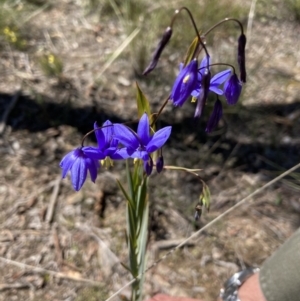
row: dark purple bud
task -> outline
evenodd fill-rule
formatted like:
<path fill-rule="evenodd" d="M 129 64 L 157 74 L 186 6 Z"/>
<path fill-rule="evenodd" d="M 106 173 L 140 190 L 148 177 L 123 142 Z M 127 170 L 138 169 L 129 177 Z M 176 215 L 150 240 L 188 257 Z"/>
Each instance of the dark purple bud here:
<path fill-rule="evenodd" d="M 144 169 L 147 175 L 150 176 L 152 172 L 153 168 L 153 162 L 151 158 L 147 161 L 144 161 Z"/>
<path fill-rule="evenodd" d="M 234 73 L 224 85 L 224 94 L 226 98 L 228 105 L 235 105 L 237 102 L 240 96 L 242 89 L 242 85 L 236 74 Z"/>
<path fill-rule="evenodd" d="M 159 174 L 163 169 L 164 165 L 164 161 L 163 156 L 162 156 L 158 157 L 158 158 L 156 162 L 156 169 Z"/>
<path fill-rule="evenodd" d="M 222 104 L 220 100 L 218 99 L 217 99 L 214 106 L 212 113 L 208 121 L 206 129 L 206 132 L 209 133 L 217 126 L 223 114 Z"/>
<path fill-rule="evenodd" d="M 209 69 L 206 69 L 204 73 L 203 71 L 203 75 L 201 81 L 201 87 L 200 92 L 198 97 L 197 102 L 196 108 L 194 116 L 195 118 L 199 118 L 202 115 L 204 107 L 205 106 L 208 95 L 210 84 L 211 77 L 211 73 Z"/>
<path fill-rule="evenodd" d="M 163 36 L 159 42 L 157 47 L 153 54 L 150 64 L 147 67 L 143 73 L 143 75 L 147 75 L 149 73 L 155 68 L 157 64 L 161 54 L 163 50 L 169 41 L 172 35 L 172 28 L 170 27 L 168 27 L 165 31 L 163 35 Z"/>
<path fill-rule="evenodd" d="M 244 83 L 246 83 L 246 66 L 245 55 L 246 37 L 244 34 L 241 34 L 238 40 L 238 63 L 240 71 L 240 80 Z"/>

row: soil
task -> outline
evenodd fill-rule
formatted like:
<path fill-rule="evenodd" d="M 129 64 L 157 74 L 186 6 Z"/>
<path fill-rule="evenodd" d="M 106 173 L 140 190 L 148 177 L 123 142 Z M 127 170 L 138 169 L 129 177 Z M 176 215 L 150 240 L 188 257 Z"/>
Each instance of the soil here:
<path fill-rule="evenodd" d="M 139 73 L 133 51 L 127 48 L 106 70 L 107 59 L 128 36 L 116 17 L 103 18 L 103 23 L 79 1 L 65 0 L 42 6 L 27 14 L 22 33 L 27 42 L 26 49 L 20 49 L 0 36 L 0 112 L 2 116 L 0 127 L 0 300 L 55 300 L 82 301 L 104 300 L 131 279 L 121 263 L 127 263 L 125 203 L 116 183 L 116 178 L 125 183 L 124 163 L 118 162 L 110 169 L 102 168 L 94 185 L 88 180 L 81 191 L 74 193 L 69 179 L 61 180 L 60 161 L 65 154 L 79 145 L 84 134 L 91 130 L 95 121 L 100 124 L 109 119 L 114 122 L 136 121 L 135 80 L 150 98 L 153 111 L 157 111 L 170 91 L 177 67 L 171 67 L 181 58 L 167 52 L 157 70 L 145 79 Z M 200 174 L 212 192 L 210 212 L 204 211 L 199 222 L 194 221 L 194 210 L 202 187 L 193 175 L 167 169 L 161 174 L 154 173 L 150 180 L 150 235 L 148 247 L 148 263 L 153 263 L 173 247 L 255 190 L 299 162 L 300 93 L 300 25 L 279 0 L 257 2 L 251 33 L 248 37 L 247 56 L 248 80 L 243 93 L 243 99 L 237 106 L 224 108 L 224 117 L 216 131 L 209 135 L 205 133 L 205 125 L 212 106 L 208 104 L 205 116 L 196 125 L 193 121 L 193 104 L 187 104 L 181 109 L 167 105 L 158 126 L 173 125 L 172 135 L 164 150 L 165 164 L 203 169 Z M 159 292 L 208 300 L 215 300 L 225 280 L 236 271 L 248 266 L 260 266 L 300 225 L 299 173 L 294 172 L 248 202 L 178 250 L 147 273 L 145 285 L 145 299 Z M 63 72 L 57 76 L 47 76 L 41 67 L 41 57 L 55 54 L 63 63 Z M 227 56 L 235 44 L 235 39 L 225 38 L 215 52 L 216 60 L 224 51 Z M 130 290 L 126 289 L 114 300 L 124 300 L 129 297 Z M 88 143 L 96 143 L 92 136 Z"/>

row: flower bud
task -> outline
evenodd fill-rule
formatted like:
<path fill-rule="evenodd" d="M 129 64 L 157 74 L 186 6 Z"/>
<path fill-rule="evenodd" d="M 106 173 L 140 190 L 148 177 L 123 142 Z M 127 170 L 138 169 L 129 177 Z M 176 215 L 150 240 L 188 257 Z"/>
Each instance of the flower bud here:
<path fill-rule="evenodd" d="M 228 105 L 235 105 L 237 102 L 240 96 L 242 89 L 242 85 L 236 74 L 234 73 L 225 84 L 224 87 L 224 94 L 226 98 Z"/>
<path fill-rule="evenodd" d="M 150 176 L 152 172 L 153 168 L 153 162 L 151 158 L 147 161 L 144 161 L 144 170 L 148 176 Z"/>
<path fill-rule="evenodd" d="M 246 65 L 245 58 L 245 52 L 246 40 L 246 36 L 243 34 L 241 34 L 238 40 L 238 63 L 240 71 L 240 80 L 244 83 L 246 83 L 246 68 L 245 63 Z"/>
<path fill-rule="evenodd" d="M 162 156 L 158 157 L 158 158 L 156 162 L 156 169 L 159 174 L 163 169 L 164 165 L 164 161 L 163 156 Z"/>
<path fill-rule="evenodd" d="M 206 132 L 209 133 L 216 127 L 223 114 L 222 104 L 220 100 L 218 99 L 217 99 L 214 106 L 212 113 L 208 121 L 206 129 Z"/>
<path fill-rule="evenodd" d="M 210 87 L 211 73 L 209 69 L 206 69 L 202 77 L 201 83 L 201 87 L 199 95 L 197 101 L 197 103 L 194 116 L 196 118 L 200 117 L 202 115 L 204 107 L 205 106 L 208 95 L 209 89 Z"/>
<path fill-rule="evenodd" d="M 150 64 L 147 67 L 143 73 L 143 75 L 147 75 L 149 73 L 155 68 L 157 64 L 161 54 L 163 50 L 169 41 L 172 35 L 172 28 L 170 27 L 168 27 L 165 31 L 163 35 L 163 36 L 159 42 L 157 47 L 153 54 Z"/>

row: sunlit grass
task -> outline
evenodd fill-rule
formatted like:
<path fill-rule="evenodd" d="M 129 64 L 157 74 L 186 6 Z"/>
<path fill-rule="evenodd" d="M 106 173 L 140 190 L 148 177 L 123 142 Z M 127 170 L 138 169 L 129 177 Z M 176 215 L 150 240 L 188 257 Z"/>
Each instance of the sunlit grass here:
<path fill-rule="evenodd" d="M 288 7 L 291 12 L 295 17 L 295 18 L 299 23 L 300 21 L 300 0 L 287 0 Z"/>
<path fill-rule="evenodd" d="M 127 51 L 124 51 L 124 55 L 129 55 L 134 70 L 140 75 L 148 63 L 151 53 L 156 46 L 158 40 L 164 31 L 170 24 L 175 10 L 183 6 L 188 7 L 192 12 L 199 30 L 204 31 L 217 22 L 226 17 L 231 17 L 246 20 L 248 8 L 239 4 L 235 1 L 223 1 L 213 0 L 205 1 L 201 4 L 193 0 L 179 1 L 166 1 L 160 0 L 153 2 L 146 0 L 128 0 L 124 1 L 110 0 L 102 1 L 90 0 L 84 2 L 90 13 L 98 14 L 100 22 L 113 18 L 119 22 L 124 32 L 128 35 L 136 28 L 141 28 L 141 32 L 136 39 L 132 41 Z M 195 36 L 195 32 L 187 14 L 183 11 L 178 17 L 174 27 L 174 33 L 170 43 L 166 50 L 166 56 L 170 56 L 174 52 L 183 56 L 189 44 Z M 220 34 L 216 35 L 213 41 L 209 36 L 207 42 L 219 42 L 219 39 L 226 38 L 231 34 L 238 36 L 236 25 L 228 23 L 219 29 Z"/>
<path fill-rule="evenodd" d="M 63 64 L 61 59 L 57 56 L 51 53 L 52 54 L 44 55 L 39 59 L 39 63 L 41 68 L 45 74 L 45 75 L 50 76 L 55 76 L 57 77 L 61 75 L 63 71 Z"/>
<path fill-rule="evenodd" d="M 31 14 L 38 10 L 40 5 L 48 3 L 46 0 L 16 1 L 0 0 L 0 46 L 4 42 L 8 43 L 14 48 L 21 51 L 26 51 L 28 45 L 28 41 L 27 41 L 30 36 L 30 30 L 28 30 L 26 22 Z"/>

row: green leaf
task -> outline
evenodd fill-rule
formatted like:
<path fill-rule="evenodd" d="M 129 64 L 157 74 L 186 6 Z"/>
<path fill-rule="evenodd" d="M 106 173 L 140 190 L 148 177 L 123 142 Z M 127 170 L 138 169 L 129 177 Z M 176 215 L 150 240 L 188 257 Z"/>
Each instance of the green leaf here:
<path fill-rule="evenodd" d="M 118 185 L 127 201 L 130 203 L 132 203 L 132 199 L 131 199 L 122 185 L 119 180 L 116 180 Z"/>
<path fill-rule="evenodd" d="M 137 82 L 136 81 L 137 93 L 137 102 L 138 116 L 140 119 L 142 115 L 146 112 L 149 117 L 150 117 L 151 114 L 150 109 L 149 101 L 148 100 L 144 94 L 141 90 Z"/>
<path fill-rule="evenodd" d="M 189 47 L 185 57 L 184 63 L 184 67 L 185 66 L 193 59 L 194 55 L 199 43 L 198 42 L 198 37 L 196 37 L 193 41 Z"/>
<path fill-rule="evenodd" d="M 122 262 L 120 262 L 120 263 L 125 269 L 131 273 L 131 271 L 129 267 Z"/>
<path fill-rule="evenodd" d="M 127 158 L 126 163 L 126 170 L 128 185 L 129 190 L 130 194 L 130 200 L 132 200 L 131 204 L 132 204 L 133 207 L 134 205 L 135 193 L 134 189 L 134 185 L 131 172 L 130 171 L 128 160 Z"/>

